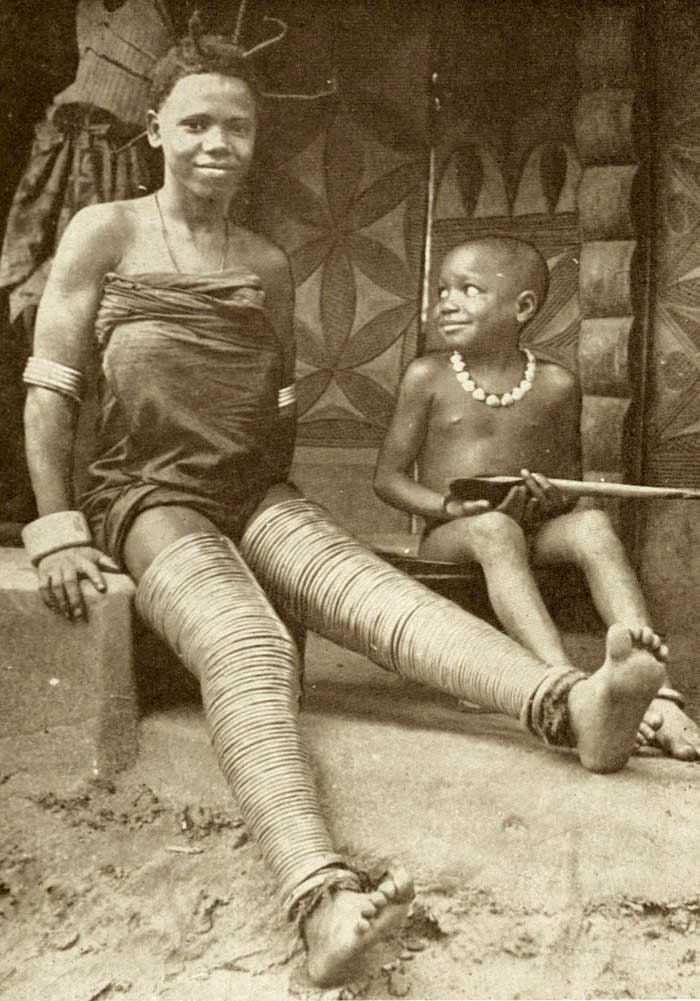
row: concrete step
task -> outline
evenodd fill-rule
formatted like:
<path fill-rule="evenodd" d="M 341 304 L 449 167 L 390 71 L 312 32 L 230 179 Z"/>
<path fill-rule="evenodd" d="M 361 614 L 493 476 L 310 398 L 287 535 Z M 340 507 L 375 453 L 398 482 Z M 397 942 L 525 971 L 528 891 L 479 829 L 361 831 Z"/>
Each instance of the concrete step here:
<path fill-rule="evenodd" d="M 132 603 L 134 588 L 127 576 L 107 574 L 108 592 L 99 596 L 89 584 L 82 585 L 88 612 L 88 621 L 69 622 L 44 606 L 38 594 L 36 575 L 21 548 L 0 548 L 0 678 L 2 682 L 1 729 L 4 762 L 33 760 L 35 735 L 47 736 L 52 755 L 71 760 L 83 773 L 103 772 L 128 765 L 135 757 L 138 710 L 132 658 Z"/>

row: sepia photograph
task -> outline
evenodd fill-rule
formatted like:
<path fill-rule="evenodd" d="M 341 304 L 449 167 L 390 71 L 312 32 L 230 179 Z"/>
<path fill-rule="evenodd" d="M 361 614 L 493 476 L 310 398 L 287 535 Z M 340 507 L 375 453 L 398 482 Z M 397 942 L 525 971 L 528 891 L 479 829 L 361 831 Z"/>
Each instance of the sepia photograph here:
<path fill-rule="evenodd" d="M 700 998 L 700 3 L 678 0 L 1 0 L 0 30 L 0 997 L 13 1001 L 270 1001 Z"/>

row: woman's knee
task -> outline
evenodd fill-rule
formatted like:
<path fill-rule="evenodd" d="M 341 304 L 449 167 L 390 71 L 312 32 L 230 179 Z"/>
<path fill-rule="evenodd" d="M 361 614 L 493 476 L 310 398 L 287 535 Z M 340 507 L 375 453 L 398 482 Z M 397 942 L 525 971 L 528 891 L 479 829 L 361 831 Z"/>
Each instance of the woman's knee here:
<path fill-rule="evenodd" d="M 200 532 L 210 532 L 218 535 L 218 530 L 212 522 L 198 511 L 179 505 L 162 505 L 144 510 L 137 515 L 126 536 L 123 546 L 123 560 L 130 574 L 138 582 L 154 559 L 164 550 L 185 536 Z"/>

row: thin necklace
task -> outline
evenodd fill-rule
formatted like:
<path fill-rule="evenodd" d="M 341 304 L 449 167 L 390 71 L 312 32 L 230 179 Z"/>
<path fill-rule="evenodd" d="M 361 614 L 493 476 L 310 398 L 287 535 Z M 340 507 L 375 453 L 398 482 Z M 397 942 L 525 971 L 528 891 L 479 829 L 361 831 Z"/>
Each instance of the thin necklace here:
<path fill-rule="evenodd" d="M 174 255 L 170 242 L 163 214 L 161 208 L 157 192 L 154 192 L 154 198 L 160 221 L 161 231 L 166 249 L 173 265 L 177 273 L 181 274 L 183 273 Z M 217 271 L 222 272 L 224 269 L 228 255 L 230 231 L 228 218 L 224 216 L 224 240 L 220 265 Z"/>
<path fill-rule="evenodd" d="M 466 364 L 460 352 L 456 350 L 450 355 L 450 363 L 456 374 L 457 381 L 461 384 L 464 391 L 471 394 L 472 398 L 491 407 L 510 406 L 520 400 L 532 387 L 536 372 L 536 358 L 528 348 L 522 348 L 527 360 L 522 379 L 519 384 L 501 395 L 487 392 L 477 384 L 471 375 L 466 369 Z"/>

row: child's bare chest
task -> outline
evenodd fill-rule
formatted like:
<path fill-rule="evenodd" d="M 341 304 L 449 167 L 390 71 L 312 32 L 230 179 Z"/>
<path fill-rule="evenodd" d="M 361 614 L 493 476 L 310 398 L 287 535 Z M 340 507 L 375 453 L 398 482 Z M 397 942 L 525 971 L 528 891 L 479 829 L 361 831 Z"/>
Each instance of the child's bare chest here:
<path fill-rule="evenodd" d="M 504 439 L 514 443 L 520 440 L 530 440 L 535 432 L 546 434 L 547 408 L 534 391 L 510 406 L 488 406 L 482 401 L 475 400 L 458 386 L 459 392 L 450 391 L 435 399 L 431 410 L 430 429 L 431 434 L 441 439 L 463 439 L 472 441 Z"/>

